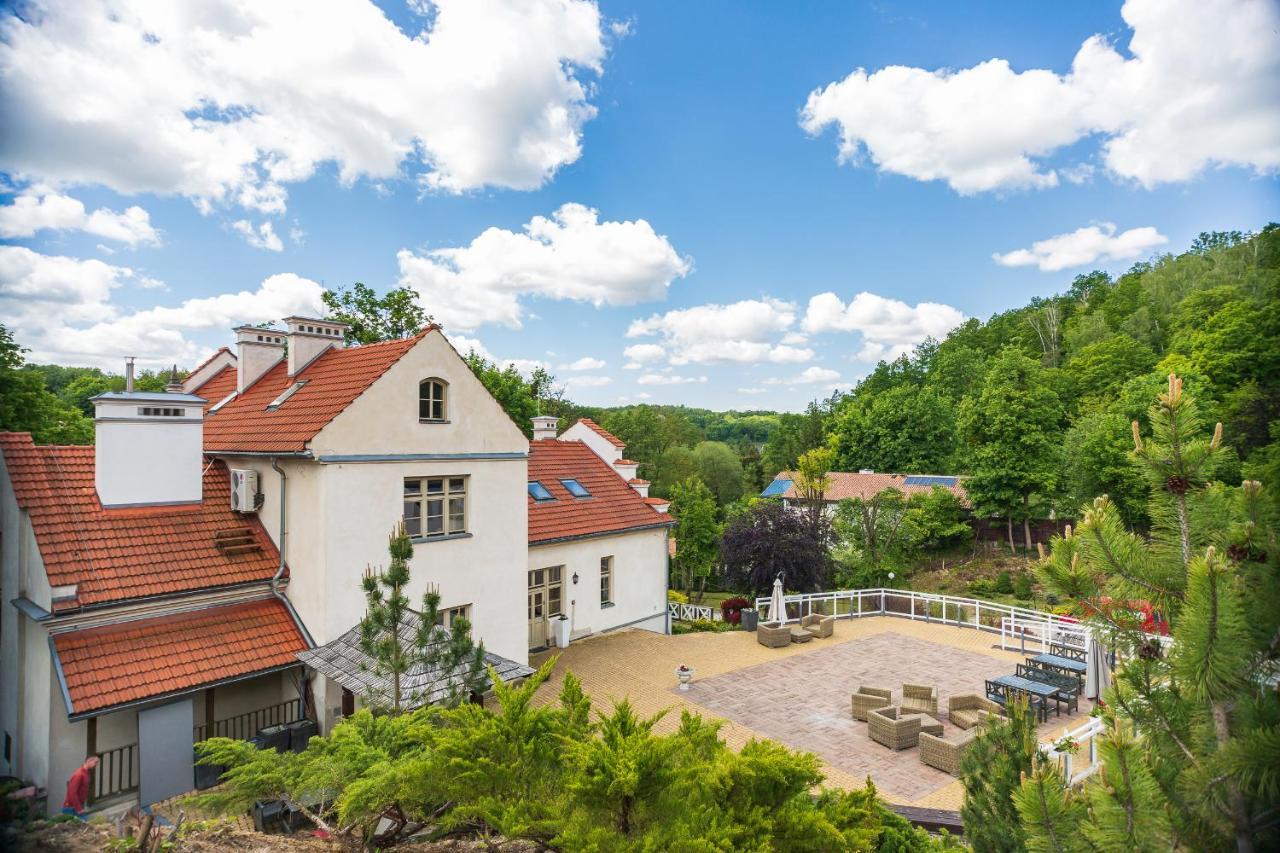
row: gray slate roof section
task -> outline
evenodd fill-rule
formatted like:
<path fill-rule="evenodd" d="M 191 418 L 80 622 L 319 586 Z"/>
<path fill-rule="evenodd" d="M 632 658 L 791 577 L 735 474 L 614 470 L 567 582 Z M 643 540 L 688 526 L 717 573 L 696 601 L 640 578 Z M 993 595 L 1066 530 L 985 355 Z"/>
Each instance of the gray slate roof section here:
<path fill-rule="evenodd" d="M 391 701 L 391 680 L 375 674 L 373 661 L 360 647 L 360 629 L 357 625 L 328 644 L 298 653 L 299 660 L 361 697 L 372 695 L 380 698 L 388 705 Z M 420 665 L 403 675 L 401 686 L 403 697 L 409 697 L 408 707 L 415 708 L 439 702 L 449 694 L 450 688 L 459 678 L 459 669 L 448 673 Z M 486 665 L 493 667 L 504 684 L 534 674 L 535 669 L 486 651 L 485 656 Z M 419 615 L 411 612 L 400 628 L 401 640 L 411 642 L 418 629 Z M 436 628 L 439 643 L 447 642 L 449 634 L 442 628 Z"/>

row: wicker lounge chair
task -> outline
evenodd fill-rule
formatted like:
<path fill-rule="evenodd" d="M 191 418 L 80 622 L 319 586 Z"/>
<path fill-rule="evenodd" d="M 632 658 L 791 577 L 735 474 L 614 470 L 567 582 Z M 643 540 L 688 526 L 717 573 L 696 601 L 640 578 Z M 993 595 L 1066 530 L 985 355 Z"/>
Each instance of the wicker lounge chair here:
<path fill-rule="evenodd" d="M 824 616 L 820 614 L 811 614 L 804 616 L 801 620 L 800 625 L 810 631 L 817 638 L 824 638 L 831 637 L 833 632 L 835 619 L 833 616 Z"/>
<path fill-rule="evenodd" d="M 976 729 L 955 734 L 947 739 L 922 732 L 918 739 L 920 760 L 925 764 L 936 768 L 954 776 L 959 776 L 961 758 L 976 736 Z"/>
<path fill-rule="evenodd" d="M 948 717 L 951 723 L 963 729 L 970 729 L 977 725 L 988 714 L 999 716 L 1003 715 L 1003 708 L 997 703 L 977 694 L 960 694 L 949 697 L 948 702 Z"/>
<path fill-rule="evenodd" d="M 904 712 L 915 712 L 936 715 L 938 706 L 937 688 L 933 686 L 904 683 L 902 689 L 902 699 L 901 706 Z"/>
<path fill-rule="evenodd" d="M 894 750 L 900 750 L 916 746 L 919 740 L 921 718 L 917 715 L 903 715 L 900 708 L 895 707 L 872 709 L 868 714 L 868 734 L 871 739 Z"/>
<path fill-rule="evenodd" d="M 790 645 L 792 639 L 789 627 L 778 623 L 758 623 L 757 628 L 757 640 L 760 644 L 770 648 L 781 648 Z"/>
<path fill-rule="evenodd" d="M 860 686 L 857 692 L 852 695 L 852 718 L 859 720 L 866 721 L 868 717 L 868 712 L 876 708 L 892 706 L 892 695 L 891 690 L 865 686 Z"/>

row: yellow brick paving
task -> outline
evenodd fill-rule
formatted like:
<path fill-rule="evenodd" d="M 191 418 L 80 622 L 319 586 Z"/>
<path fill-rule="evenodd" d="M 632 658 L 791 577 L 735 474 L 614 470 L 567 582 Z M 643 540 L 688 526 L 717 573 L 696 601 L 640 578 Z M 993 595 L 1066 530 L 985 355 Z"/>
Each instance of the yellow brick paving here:
<path fill-rule="evenodd" d="M 682 709 L 722 721 L 721 735 L 729 746 L 739 750 L 747 741 L 766 737 L 741 723 L 726 719 L 673 690 L 675 667 L 682 663 L 695 667 L 697 680 L 793 656 L 821 654 L 833 644 L 851 642 L 889 632 L 989 656 L 1008 663 L 1009 673 L 1024 658 L 1020 653 L 993 648 L 999 637 L 993 633 L 901 618 L 878 616 L 836 621 L 834 637 L 772 650 L 757 643 L 753 633 L 739 632 L 664 635 L 641 630 L 626 630 L 580 640 L 561 652 L 554 674 L 538 693 L 536 702 L 555 702 L 567 670 L 578 677 L 598 710 L 608 712 L 612 700 L 628 699 L 637 712 L 648 716 L 670 708 L 656 729 L 660 732 L 675 731 Z M 963 804 L 963 790 L 956 780 L 918 799 L 903 798 L 877 781 L 877 788 L 887 800 L 901 805 L 956 810 Z M 1040 728 L 1042 742 L 1084 722 L 1089 704 L 1082 701 L 1081 712 L 1073 717 L 1053 717 Z M 824 762 L 825 784 L 845 789 L 861 788 L 865 781 Z M 900 752 L 901 760 L 919 766 L 916 749 Z M 900 680 L 929 681 L 924 667 Z M 557 652 L 533 654 L 531 664 L 537 666 Z M 980 693 L 981 683 L 972 688 Z"/>

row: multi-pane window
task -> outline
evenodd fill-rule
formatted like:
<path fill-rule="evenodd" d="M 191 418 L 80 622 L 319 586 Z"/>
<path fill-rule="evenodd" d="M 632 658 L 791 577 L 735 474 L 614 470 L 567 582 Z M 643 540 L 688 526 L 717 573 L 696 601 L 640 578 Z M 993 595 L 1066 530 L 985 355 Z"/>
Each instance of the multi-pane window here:
<path fill-rule="evenodd" d="M 606 604 L 611 603 L 613 599 L 613 556 L 601 557 L 600 564 L 600 604 Z"/>
<path fill-rule="evenodd" d="M 427 379 L 420 382 L 419 413 L 419 421 L 442 421 L 447 419 L 447 383 L 439 379 Z"/>
<path fill-rule="evenodd" d="M 458 619 L 465 619 L 470 625 L 471 621 L 471 604 L 466 604 L 440 610 L 437 617 L 437 624 L 452 630 Z"/>
<path fill-rule="evenodd" d="M 467 533 L 467 477 L 430 477 L 406 479 L 404 483 L 404 521 L 407 533 L 412 537 L 428 538 Z"/>

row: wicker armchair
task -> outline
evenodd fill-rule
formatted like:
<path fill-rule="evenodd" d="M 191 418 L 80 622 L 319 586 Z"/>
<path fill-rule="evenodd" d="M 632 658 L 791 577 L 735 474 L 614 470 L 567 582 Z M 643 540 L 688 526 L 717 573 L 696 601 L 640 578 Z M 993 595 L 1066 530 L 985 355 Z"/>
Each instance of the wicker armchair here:
<path fill-rule="evenodd" d="M 871 739 L 894 750 L 900 750 L 916 746 L 919 742 L 921 717 L 917 715 L 904 716 L 898 707 L 886 707 L 872 710 L 868 713 L 868 734 Z"/>
<path fill-rule="evenodd" d="M 757 640 L 760 644 L 770 648 L 781 648 L 791 645 L 791 635 L 789 626 L 778 623 L 759 623 L 756 630 Z"/>
<path fill-rule="evenodd" d="M 988 714 L 999 716 L 1003 714 L 1003 709 L 998 703 L 977 694 L 962 694 L 948 697 L 948 717 L 951 723 L 963 729 L 970 729 L 977 725 Z"/>
<path fill-rule="evenodd" d="M 933 715 L 937 713 L 938 703 L 937 688 L 933 686 L 904 683 L 902 689 L 902 699 L 901 706 L 904 712 L 923 713 Z"/>
<path fill-rule="evenodd" d="M 959 776 L 961 758 L 976 736 L 976 729 L 961 732 L 948 738 L 939 737 L 926 733 L 921 733 L 918 739 L 920 760 L 925 764 L 936 768 L 954 776 Z"/>
<path fill-rule="evenodd" d="M 824 616 L 820 614 L 810 614 L 803 617 L 800 623 L 801 627 L 808 629 L 816 638 L 824 638 L 831 637 L 833 632 L 835 619 L 833 616 Z"/>
<path fill-rule="evenodd" d="M 865 686 L 860 686 L 857 692 L 852 695 L 852 718 L 859 720 L 866 721 L 868 717 L 868 712 L 877 708 L 887 707 L 893 705 L 891 690 Z"/>

